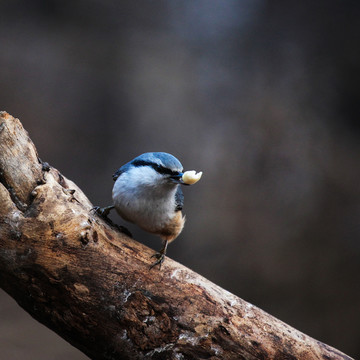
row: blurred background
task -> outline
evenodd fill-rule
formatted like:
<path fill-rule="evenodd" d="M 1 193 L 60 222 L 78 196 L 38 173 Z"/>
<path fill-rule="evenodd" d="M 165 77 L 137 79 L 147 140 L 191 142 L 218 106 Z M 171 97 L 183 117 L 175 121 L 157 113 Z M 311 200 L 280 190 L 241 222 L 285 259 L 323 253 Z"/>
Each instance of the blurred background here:
<path fill-rule="evenodd" d="M 359 106 L 360 58 L 360 1 L 335 1 L 203 0 L 133 1 L 97 0 L 49 1 L 1 0 L 0 5 L 0 108 L 20 119 L 37 147 L 41 159 L 48 162 L 79 185 L 94 204 L 102 206 L 111 204 L 112 173 L 124 163 L 145 151 L 167 151 L 178 157 L 187 170 L 201 170 L 205 173 L 200 183 L 184 190 L 187 221 L 183 234 L 169 247 L 168 255 L 228 290 L 311 336 L 355 357 L 360 358 L 360 335 L 358 329 L 360 318 L 360 142 Z M 31 318 L 9 296 L 0 291 L 0 346 L 2 359 L 87 359 L 85 356 Z M 136 239 L 156 249 L 161 247 L 159 239 L 128 225 Z"/>

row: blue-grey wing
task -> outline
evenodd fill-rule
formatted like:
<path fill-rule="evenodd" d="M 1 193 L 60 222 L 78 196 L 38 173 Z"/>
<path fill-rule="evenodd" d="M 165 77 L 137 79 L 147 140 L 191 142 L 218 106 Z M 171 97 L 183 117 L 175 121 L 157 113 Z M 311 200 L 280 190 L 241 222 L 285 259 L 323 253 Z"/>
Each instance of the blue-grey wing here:
<path fill-rule="evenodd" d="M 181 211 L 183 207 L 184 201 L 184 196 L 182 191 L 180 187 L 178 187 L 176 192 L 175 195 L 175 211 Z"/>

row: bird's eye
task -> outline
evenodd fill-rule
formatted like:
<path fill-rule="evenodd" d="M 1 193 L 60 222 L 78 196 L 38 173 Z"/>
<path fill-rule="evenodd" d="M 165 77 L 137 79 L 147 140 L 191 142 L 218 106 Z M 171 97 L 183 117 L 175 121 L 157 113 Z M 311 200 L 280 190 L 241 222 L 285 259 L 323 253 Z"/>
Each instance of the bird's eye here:
<path fill-rule="evenodd" d="M 172 173 L 173 172 L 169 169 L 161 165 L 155 164 L 154 163 L 153 168 L 159 173 L 165 175 L 171 175 Z"/>

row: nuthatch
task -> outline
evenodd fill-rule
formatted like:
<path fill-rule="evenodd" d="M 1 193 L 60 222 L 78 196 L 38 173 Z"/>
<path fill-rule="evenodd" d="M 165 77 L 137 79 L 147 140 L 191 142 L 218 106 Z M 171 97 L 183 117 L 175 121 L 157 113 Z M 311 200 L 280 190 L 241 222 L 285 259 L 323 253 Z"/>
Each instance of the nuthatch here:
<path fill-rule="evenodd" d="M 188 171 L 184 173 L 182 165 L 178 159 L 168 153 L 160 152 L 149 152 L 141 155 L 119 168 L 113 176 L 115 183 L 112 192 L 113 205 L 101 209 L 97 208 L 98 213 L 106 217 L 111 209 L 115 208 L 119 215 L 125 220 L 136 224 L 143 229 L 149 232 L 160 236 L 163 241 L 163 246 L 161 250 L 153 256 L 158 259 L 149 267 L 160 266 L 164 260 L 168 244 L 174 240 L 181 232 L 184 226 L 185 218 L 182 213 L 184 197 L 179 185 L 189 185 L 193 184 L 199 180 L 202 174 L 194 171 Z"/>

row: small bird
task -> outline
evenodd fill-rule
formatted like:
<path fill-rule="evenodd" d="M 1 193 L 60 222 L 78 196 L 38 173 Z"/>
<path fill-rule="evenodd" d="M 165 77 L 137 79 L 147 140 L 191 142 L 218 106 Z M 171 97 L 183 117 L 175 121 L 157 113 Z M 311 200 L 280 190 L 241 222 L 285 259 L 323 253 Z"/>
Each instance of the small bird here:
<path fill-rule="evenodd" d="M 172 155 L 164 152 L 147 152 L 135 158 L 121 167 L 114 173 L 113 178 L 115 182 L 112 192 L 113 205 L 103 208 L 97 208 L 96 210 L 100 215 L 107 217 L 111 209 L 115 208 L 118 214 L 125 220 L 136 224 L 146 231 L 160 236 L 163 241 L 163 247 L 159 252 L 153 255 L 157 260 L 151 265 L 150 269 L 157 265 L 161 266 L 165 258 L 168 244 L 174 240 L 181 232 L 184 226 L 185 218 L 182 213 L 184 198 L 182 191 L 179 185 L 190 185 L 195 183 L 201 178 L 202 172 L 188 171 L 183 174 L 183 167 L 179 160 Z"/>

